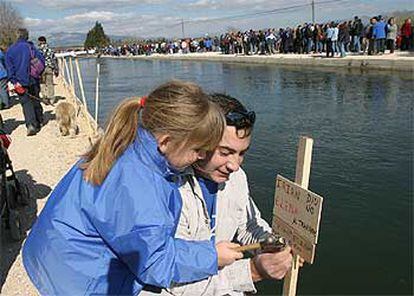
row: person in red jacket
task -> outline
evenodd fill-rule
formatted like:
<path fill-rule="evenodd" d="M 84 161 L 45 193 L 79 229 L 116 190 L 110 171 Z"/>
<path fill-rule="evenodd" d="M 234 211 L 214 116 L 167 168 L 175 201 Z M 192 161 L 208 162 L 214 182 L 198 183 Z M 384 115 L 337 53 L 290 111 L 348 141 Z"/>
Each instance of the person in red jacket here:
<path fill-rule="evenodd" d="M 410 46 L 410 41 L 412 37 L 412 34 L 411 19 L 409 18 L 405 20 L 405 21 L 401 28 L 401 33 L 402 39 L 401 50 L 406 50 L 410 49 L 411 45 Z"/>

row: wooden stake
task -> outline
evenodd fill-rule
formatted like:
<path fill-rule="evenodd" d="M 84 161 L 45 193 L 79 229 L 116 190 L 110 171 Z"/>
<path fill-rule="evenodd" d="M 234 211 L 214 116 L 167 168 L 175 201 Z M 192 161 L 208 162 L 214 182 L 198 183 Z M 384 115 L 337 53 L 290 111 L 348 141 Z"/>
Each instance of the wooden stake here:
<path fill-rule="evenodd" d="M 309 137 L 302 136 L 300 137 L 298 151 L 297 156 L 296 171 L 295 182 L 303 188 L 306 189 L 308 188 L 310 173 L 312 153 L 313 143 L 313 139 Z M 283 295 L 288 296 L 292 296 L 296 295 L 297 281 L 298 277 L 299 265 L 299 261 L 300 257 L 296 254 L 293 259 L 291 270 L 287 273 L 284 280 Z"/>

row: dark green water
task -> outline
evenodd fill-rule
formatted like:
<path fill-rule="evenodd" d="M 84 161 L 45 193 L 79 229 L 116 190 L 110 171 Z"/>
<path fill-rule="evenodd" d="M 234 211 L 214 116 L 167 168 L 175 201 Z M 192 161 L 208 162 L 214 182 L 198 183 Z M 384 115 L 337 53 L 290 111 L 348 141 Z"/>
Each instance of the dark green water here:
<path fill-rule="evenodd" d="M 255 110 L 258 118 L 254 133 L 254 140 L 244 165 L 250 180 L 251 193 L 266 219 L 270 222 L 273 203 L 275 175 L 279 173 L 293 180 L 295 171 L 296 147 L 300 135 L 309 135 L 315 139 L 310 184 L 308 188 L 324 197 L 323 213 L 315 264 L 301 269 L 298 286 L 298 294 L 413 294 L 413 234 L 413 118 L 414 80 L 412 75 L 407 74 L 371 72 L 367 73 L 306 68 L 298 69 L 259 65 L 243 65 L 202 62 L 110 60 L 105 58 L 101 63 L 101 85 L 100 123 L 103 124 L 108 114 L 119 101 L 126 97 L 146 94 L 157 85 L 172 78 L 177 78 L 197 82 L 207 91 L 225 92 L 238 98 L 251 109 Z M 81 60 L 83 76 L 87 97 L 90 101 L 90 110 L 94 110 L 93 105 L 96 67 L 95 60 Z M 273 282 L 265 282 L 258 285 L 260 295 L 281 294 L 281 284 Z"/>

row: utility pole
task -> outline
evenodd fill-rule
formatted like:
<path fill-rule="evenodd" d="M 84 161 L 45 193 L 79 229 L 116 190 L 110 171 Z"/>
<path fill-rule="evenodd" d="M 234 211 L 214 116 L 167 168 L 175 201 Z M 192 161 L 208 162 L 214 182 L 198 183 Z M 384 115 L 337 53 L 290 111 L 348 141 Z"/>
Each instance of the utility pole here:
<path fill-rule="evenodd" d="M 185 38 L 184 23 L 183 17 L 182 19 L 182 23 L 181 21 L 182 29 L 182 38 Z"/>
<path fill-rule="evenodd" d="M 314 0 L 312 0 L 311 7 L 312 5 L 312 23 L 315 24 L 315 4 Z"/>

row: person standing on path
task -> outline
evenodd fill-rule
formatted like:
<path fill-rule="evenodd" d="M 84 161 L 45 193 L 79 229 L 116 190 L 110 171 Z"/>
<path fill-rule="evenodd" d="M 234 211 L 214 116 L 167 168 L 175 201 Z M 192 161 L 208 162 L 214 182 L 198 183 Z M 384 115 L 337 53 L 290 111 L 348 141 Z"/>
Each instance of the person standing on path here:
<path fill-rule="evenodd" d="M 407 18 L 401 28 L 402 43 L 401 44 L 401 50 L 409 50 L 411 47 L 411 43 L 410 39 L 412 38 L 413 34 L 413 32 L 411 24 L 411 19 L 409 18 Z"/>
<path fill-rule="evenodd" d="M 38 39 L 38 47 L 40 51 L 43 55 L 45 59 L 45 70 L 42 76 L 41 83 L 41 91 L 44 98 L 54 103 L 55 101 L 54 96 L 55 92 L 54 91 L 53 76 L 58 77 L 59 71 L 57 59 L 53 50 L 49 46 L 44 36 L 40 36 Z"/>
<path fill-rule="evenodd" d="M 375 47 L 376 49 L 375 53 L 378 54 L 384 54 L 385 49 L 386 31 L 386 25 L 381 15 L 377 17 L 377 21 L 374 25 L 373 28 L 373 37 L 375 40 Z"/>
<path fill-rule="evenodd" d="M 392 17 L 389 19 L 386 29 L 387 27 L 387 46 L 390 50 L 390 53 L 393 54 L 395 49 L 395 41 L 397 37 L 398 28 L 396 24 L 395 25 L 395 21 L 394 17 Z"/>
<path fill-rule="evenodd" d="M 38 61 L 44 65 L 44 58 L 43 56 L 28 39 L 29 35 L 27 29 L 21 27 L 18 31 L 18 39 L 8 50 L 6 54 L 6 67 L 8 74 L 9 81 L 13 84 L 15 90 L 18 95 L 20 104 L 22 105 L 27 131 L 27 136 L 32 136 L 36 134 L 40 131 L 43 120 L 43 109 L 38 98 L 39 96 L 40 86 L 38 77 L 33 77 L 31 74 L 31 61 L 37 58 Z"/>

